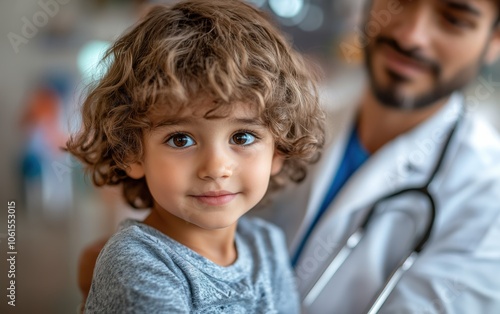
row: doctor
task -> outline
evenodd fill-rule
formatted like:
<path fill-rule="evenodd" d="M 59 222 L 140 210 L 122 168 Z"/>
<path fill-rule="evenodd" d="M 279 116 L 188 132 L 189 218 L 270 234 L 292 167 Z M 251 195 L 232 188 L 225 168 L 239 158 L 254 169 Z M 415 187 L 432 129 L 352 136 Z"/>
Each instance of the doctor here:
<path fill-rule="evenodd" d="M 374 0 L 369 3 L 371 13 L 390 12 L 383 26 L 368 12 L 366 24 L 379 23 L 380 31 L 371 37 L 365 51 L 369 85 L 354 105 L 329 112 L 330 139 L 321 161 L 304 184 L 288 190 L 276 200 L 277 211 L 267 210 L 264 216 L 281 226 L 287 234 L 292 261 L 296 270 L 300 292 L 304 298 L 349 237 L 361 223 L 370 207 L 379 199 L 401 189 L 429 184 L 429 192 L 435 201 L 436 215 L 430 236 L 411 268 L 405 272 L 380 309 L 380 313 L 500 313 L 500 140 L 498 134 L 484 122 L 469 116 L 478 99 L 487 99 L 499 88 L 489 76 L 477 77 L 480 67 L 496 61 L 500 47 L 500 31 L 498 25 L 500 0 L 422 0 L 416 1 Z M 364 236 L 357 246 L 304 310 L 309 313 L 365 313 L 387 279 L 423 236 L 431 218 L 431 203 L 419 193 L 408 193 L 382 202 L 371 217 Z M 484 83 L 475 89 L 475 98 L 464 98 L 458 91 L 476 79 Z M 432 173 L 442 154 L 443 160 L 433 179 Z M 453 129 L 454 133 L 447 146 L 446 141 Z"/>

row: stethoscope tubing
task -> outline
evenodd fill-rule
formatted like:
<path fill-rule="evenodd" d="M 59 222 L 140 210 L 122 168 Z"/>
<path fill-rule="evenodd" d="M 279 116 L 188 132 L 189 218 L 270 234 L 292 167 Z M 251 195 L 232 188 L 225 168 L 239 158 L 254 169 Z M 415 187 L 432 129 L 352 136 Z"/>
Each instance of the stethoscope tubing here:
<path fill-rule="evenodd" d="M 399 281 L 405 272 L 413 265 L 419 254 L 418 252 L 414 251 L 409 255 L 404 260 L 396 269 L 391 275 L 384 285 L 383 289 L 381 291 L 378 295 L 368 311 L 367 310 L 367 314 L 376 314 L 388 298 L 390 294 L 394 289 L 396 285 Z"/>
<path fill-rule="evenodd" d="M 303 306 L 308 307 L 314 302 L 329 281 L 346 260 L 357 245 L 364 235 L 364 232 L 361 228 L 351 235 L 348 239 L 346 243 L 328 266 L 313 286 L 309 291 L 305 297 L 303 301 Z"/>

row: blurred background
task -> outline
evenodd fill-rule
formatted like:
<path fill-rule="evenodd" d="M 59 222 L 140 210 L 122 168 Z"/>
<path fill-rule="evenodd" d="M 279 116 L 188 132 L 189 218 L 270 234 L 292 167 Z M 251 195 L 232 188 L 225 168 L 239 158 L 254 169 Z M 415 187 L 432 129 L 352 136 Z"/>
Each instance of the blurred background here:
<path fill-rule="evenodd" d="M 20 1 L 2 1 L 0 5 L 0 116 L 1 132 L 0 176 L 2 208 L 0 212 L 0 284 L 3 292 L 0 303 L 0 313 L 76 313 L 81 298 L 77 286 L 77 272 L 78 256 L 86 245 L 111 234 L 124 217 L 142 218 L 146 213 L 132 211 L 121 201 L 119 191 L 113 188 L 95 189 L 84 175 L 79 164 L 60 150 L 71 132 L 77 129 L 79 120 L 78 109 L 84 88 L 100 70 L 95 64 L 108 45 L 130 26 L 154 3 L 172 3 L 176 1 L 91 0 L 24 0 Z M 251 0 L 253 4 L 269 12 L 288 35 L 296 47 L 320 65 L 324 75 L 321 90 L 325 104 L 333 106 L 348 101 L 350 96 L 360 91 L 363 81 L 361 51 L 356 45 L 363 0 Z M 15 200 L 16 221 L 16 308 L 8 306 L 6 294 L 8 265 L 7 260 L 7 204 Z M 500 115 L 497 85 L 493 85 L 491 95 L 478 106 L 470 106 L 474 113 L 483 115 L 500 130 Z M 481 76 L 500 82 L 500 70 L 498 65 Z M 477 80 L 474 84 L 485 84 Z"/>

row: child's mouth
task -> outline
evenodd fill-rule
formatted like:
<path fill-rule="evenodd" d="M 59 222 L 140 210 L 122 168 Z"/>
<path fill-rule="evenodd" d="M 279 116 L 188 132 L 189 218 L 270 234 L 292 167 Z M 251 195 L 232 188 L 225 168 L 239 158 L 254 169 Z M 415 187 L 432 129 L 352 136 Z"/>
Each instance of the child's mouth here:
<path fill-rule="evenodd" d="M 219 206 L 224 205 L 230 202 L 236 197 L 238 193 L 234 193 L 227 191 L 211 191 L 196 195 L 191 195 L 200 202 L 211 206 Z"/>

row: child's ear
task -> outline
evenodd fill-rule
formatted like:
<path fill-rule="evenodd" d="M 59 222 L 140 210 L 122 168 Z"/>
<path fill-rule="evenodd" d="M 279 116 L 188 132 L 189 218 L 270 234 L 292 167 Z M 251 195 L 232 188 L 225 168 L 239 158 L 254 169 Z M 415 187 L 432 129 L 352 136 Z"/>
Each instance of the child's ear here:
<path fill-rule="evenodd" d="M 135 162 L 129 164 L 127 169 L 126 170 L 127 175 L 134 179 L 141 179 L 145 174 L 143 166 L 141 162 Z"/>
<path fill-rule="evenodd" d="M 273 157 L 271 168 L 271 175 L 274 175 L 278 174 L 281 170 L 285 160 L 285 157 L 277 150 L 275 150 Z"/>

